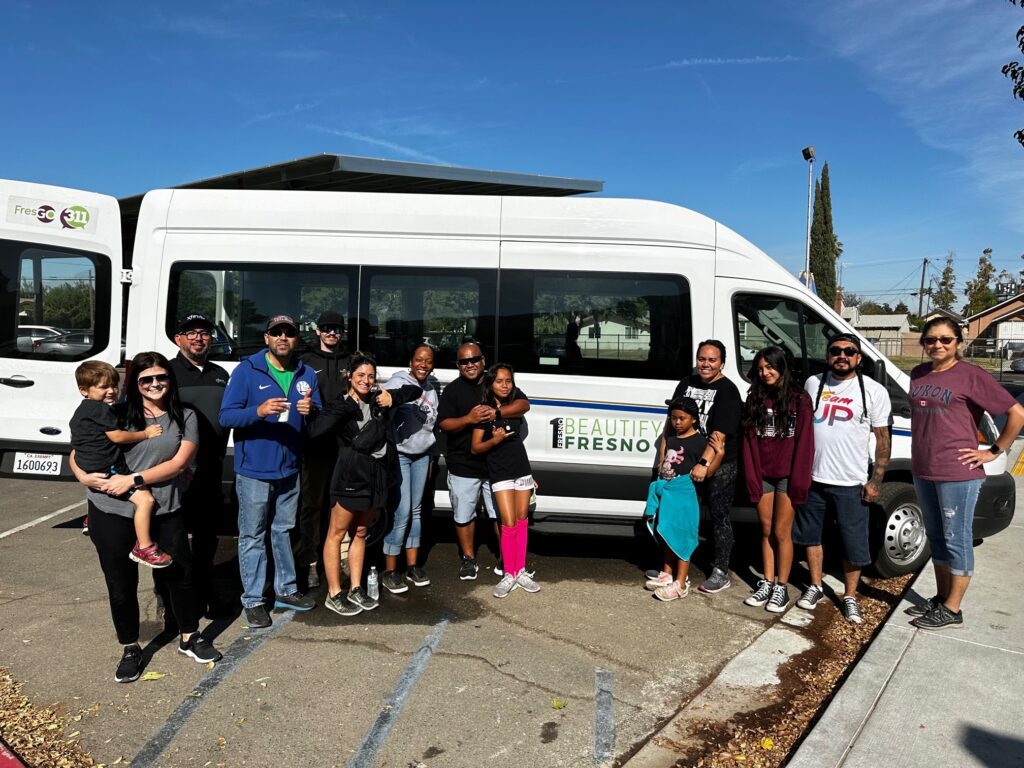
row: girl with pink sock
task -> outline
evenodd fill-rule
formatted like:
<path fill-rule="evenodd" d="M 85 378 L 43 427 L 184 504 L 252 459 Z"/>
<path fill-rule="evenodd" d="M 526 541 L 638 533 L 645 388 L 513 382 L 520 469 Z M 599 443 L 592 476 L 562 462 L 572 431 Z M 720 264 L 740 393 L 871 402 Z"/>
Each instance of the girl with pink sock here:
<path fill-rule="evenodd" d="M 500 544 L 505 574 L 493 591 L 494 598 L 505 598 L 516 588 L 535 593 L 541 588 L 525 569 L 527 542 L 529 503 L 535 486 L 523 439 L 525 435 L 525 422 L 523 418 L 503 418 L 501 412 L 501 407 L 512 402 L 516 389 L 513 369 L 509 364 L 498 363 L 489 368 L 483 378 L 484 404 L 495 409 L 494 421 L 479 425 L 473 430 L 471 448 L 474 455 L 486 455 L 490 484 L 500 518 Z"/>

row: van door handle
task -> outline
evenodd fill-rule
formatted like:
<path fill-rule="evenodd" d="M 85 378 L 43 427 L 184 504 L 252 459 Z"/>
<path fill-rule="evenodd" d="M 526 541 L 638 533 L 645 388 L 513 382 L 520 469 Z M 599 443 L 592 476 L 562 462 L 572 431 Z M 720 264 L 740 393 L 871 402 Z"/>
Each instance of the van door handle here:
<path fill-rule="evenodd" d="M 33 386 L 35 382 L 22 376 L 18 375 L 10 378 L 4 377 L 0 377 L 0 384 L 17 388 L 24 388 Z"/>

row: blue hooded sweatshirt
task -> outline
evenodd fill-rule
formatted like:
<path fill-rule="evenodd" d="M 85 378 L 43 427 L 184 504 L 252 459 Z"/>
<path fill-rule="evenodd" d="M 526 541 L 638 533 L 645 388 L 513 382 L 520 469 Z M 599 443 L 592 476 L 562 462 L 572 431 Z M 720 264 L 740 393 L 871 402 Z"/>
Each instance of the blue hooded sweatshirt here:
<path fill-rule="evenodd" d="M 277 381 L 269 374 L 266 349 L 262 351 L 242 360 L 230 376 L 222 401 L 219 418 L 222 427 L 234 429 L 234 469 L 236 474 L 256 479 L 273 480 L 289 477 L 299 472 L 304 430 L 304 419 L 294 406 L 310 391 L 314 408 L 320 409 L 322 405 L 315 371 L 296 357 L 294 374 L 288 393 L 283 393 Z M 273 414 L 261 419 L 256 410 L 264 402 L 273 397 L 287 397 L 291 405 L 284 422 L 280 420 L 280 414 Z"/>

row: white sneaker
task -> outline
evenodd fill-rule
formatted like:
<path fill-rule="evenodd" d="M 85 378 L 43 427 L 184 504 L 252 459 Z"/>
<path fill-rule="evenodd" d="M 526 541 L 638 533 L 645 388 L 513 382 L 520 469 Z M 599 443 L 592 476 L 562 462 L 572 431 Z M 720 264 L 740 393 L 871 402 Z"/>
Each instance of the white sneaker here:
<path fill-rule="evenodd" d="M 521 588 L 530 593 L 535 593 L 540 591 L 540 586 L 524 568 L 515 579 L 516 586 Z"/>
<path fill-rule="evenodd" d="M 505 598 L 518 586 L 516 578 L 509 574 L 505 574 L 499 582 L 494 588 L 492 593 L 495 598 Z"/>
<path fill-rule="evenodd" d="M 673 582 L 673 576 L 669 573 L 663 571 L 659 571 L 656 577 L 648 578 L 645 584 L 645 589 L 649 591 L 654 591 L 660 587 L 666 587 Z"/>

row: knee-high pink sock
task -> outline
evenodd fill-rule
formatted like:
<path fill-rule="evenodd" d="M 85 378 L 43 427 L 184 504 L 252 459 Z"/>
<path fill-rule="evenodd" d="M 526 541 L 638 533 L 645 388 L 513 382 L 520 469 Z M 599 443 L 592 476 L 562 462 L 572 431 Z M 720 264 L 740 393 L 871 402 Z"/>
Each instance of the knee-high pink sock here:
<path fill-rule="evenodd" d="M 517 574 L 525 568 L 526 562 L 528 531 L 528 520 L 525 519 L 517 521 L 517 531 L 518 535 L 517 546 L 518 555 L 517 566 L 518 567 Z"/>
<path fill-rule="evenodd" d="M 504 570 L 506 574 L 510 573 L 515 576 L 515 571 L 511 570 L 514 564 L 516 558 L 517 544 L 517 530 L 515 526 L 507 526 L 501 525 L 500 547 Z"/>

